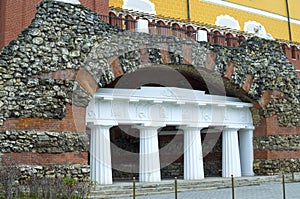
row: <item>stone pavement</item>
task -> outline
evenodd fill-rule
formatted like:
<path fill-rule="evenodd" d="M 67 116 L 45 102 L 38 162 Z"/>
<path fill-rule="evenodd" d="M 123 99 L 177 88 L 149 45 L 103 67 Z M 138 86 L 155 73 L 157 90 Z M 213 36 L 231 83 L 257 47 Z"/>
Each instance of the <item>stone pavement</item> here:
<path fill-rule="evenodd" d="M 283 199 L 283 187 L 281 183 L 276 182 L 274 183 L 269 183 L 256 186 L 237 187 L 235 190 L 235 199 Z M 187 191 L 178 193 L 178 199 L 232 199 L 232 193 L 231 188 L 226 188 L 224 189 L 209 190 L 199 191 Z M 286 183 L 286 199 L 300 199 L 300 182 L 296 182 L 292 183 Z M 171 199 L 175 198 L 174 193 L 170 194 L 166 194 L 146 196 L 137 196 L 136 199 Z M 117 198 L 120 199 L 132 199 L 132 197 L 127 197 L 125 198 Z"/>

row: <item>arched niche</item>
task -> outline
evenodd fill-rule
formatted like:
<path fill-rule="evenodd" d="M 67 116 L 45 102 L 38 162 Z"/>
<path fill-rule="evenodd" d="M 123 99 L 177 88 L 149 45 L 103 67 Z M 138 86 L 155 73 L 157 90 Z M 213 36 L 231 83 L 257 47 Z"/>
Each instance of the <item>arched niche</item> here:
<path fill-rule="evenodd" d="M 133 10 L 146 13 L 153 14 L 155 15 L 156 14 L 155 5 L 149 0 L 134 0 L 136 1 L 128 0 L 124 0 L 123 6 L 122 8 L 124 9 Z"/>
<path fill-rule="evenodd" d="M 273 39 L 273 37 L 268 33 L 267 32 L 264 26 L 258 22 L 254 21 L 247 21 L 249 22 L 245 22 L 244 27 L 244 31 L 247 32 L 252 33 L 259 37 L 261 37 L 267 39 Z"/>
<path fill-rule="evenodd" d="M 240 26 L 238 21 L 234 18 L 228 15 L 222 15 L 218 16 L 215 23 L 217 26 L 221 26 L 226 27 L 233 29 L 240 30 Z"/>

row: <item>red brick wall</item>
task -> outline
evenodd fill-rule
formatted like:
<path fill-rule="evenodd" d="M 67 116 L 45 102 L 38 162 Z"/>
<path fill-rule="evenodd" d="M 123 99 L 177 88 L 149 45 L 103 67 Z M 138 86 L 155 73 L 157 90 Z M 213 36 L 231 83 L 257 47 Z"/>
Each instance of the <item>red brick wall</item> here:
<path fill-rule="evenodd" d="M 42 0 L 1 0 L 1 20 L 0 24 L 1 28 L 0 44 L 0 48 L 2 48 L 6 45 L 12 40 L 16 39 L 18 34 L 26 27 L 30 24 L 35 15 L 36 11 L 36 4 Z"/>
<path fill-rule="evenodd" d="M 268 160 L 275 160 L 292 159 L 300 159 L 300 151 L 288 151 L 270 150 L 255 150 L 254 153 L 255 159 Z"/>
<path fill-rule="evenodd" d="M 100 14 L 104 15 L 108 15 L 109 11 L 109 0 L 80 0 L 81 4 L 86 7 Z"/>
<path fill-rule="evenodd" d="M 68 105 L 67 104 L 66 111 L 66 116 L 65 118 L 61 120 L 57 119 L 50 119 L 28 118 L 11 118 L 6 121 L 3 126 L 0 127 L 0 130 L 35 130 L 39 131 L 62 132 L 84 132 L 86 131 L 85 120 L 85 112 L 86 112 L 85 108 Z"/>
<path fill-rule="evenodd" d="M 296 70 L 300 70 L 300 48 L 299 50 L 296 46 L 295 51 L 295 58 L 292 58 L 292 47 L 289 47 L 285 44 L 283 44 L 282 47 L 283 50 L 286 55 L 286 56 L 289 60 L 295 67 Z M 297 72 L 298 76 L 299 78 L 300 76 L 300 72 Z"/>
<path fill-rule="evenodd" d="M 42 153 L 37 153 L 29 152 L 27 153 L 4 153 L 2 164 L 5 165 L 15 165 L 13 164 L 22 165 L 52 165 L 71 164 L 87 164 L 88 162 L 88 153 L 86 152 L 73 152 L 56 154 Z"/>
<path fill-rule="evenodd" d="M 43 0 L 0 0 L 0 49 L 7 45 L 10 41 L 16 39 L 18 34 L 25 28 L 30 24 L 35 15 L 36 11 L 36 5 Z M 109 0 L 80 0 L 83 6 L 87 7 L 95 11 L 100 14 L 108 15 L 109 7 Z"/>
<path fill-rule="evenodd" d="M 254 133 L 255 136 L 270 135 L 300 135 L 300 127 L 280 127 L 278 124 L 277 116 L 273 116 L 273 117 L 262 119 L 261 120 L 261 125 L 255 128 Z"/>
<path fill-rule="evenodd" d="M 4 32 L 5 30 L 4 31 L 5 16 L 4 18 L 5 14 L 4 16 L 5 10 L 5 2 L 6 1 L 2 0 L 0 2 L 0 48 L 1 50 L 4 45 Z"/>

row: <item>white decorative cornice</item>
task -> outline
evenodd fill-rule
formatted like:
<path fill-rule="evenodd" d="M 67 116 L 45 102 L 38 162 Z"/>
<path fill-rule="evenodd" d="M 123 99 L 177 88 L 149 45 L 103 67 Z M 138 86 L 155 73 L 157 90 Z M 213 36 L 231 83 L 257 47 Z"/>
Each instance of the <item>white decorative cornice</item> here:
<path fill-rule="evenodd" d="M 253 126 L 252 117 L 249 107 L 253 104 L 241 102 L 238 98 L 227 97 L 223 96 L 207 95 L 201 91 L 170 87 L 141 87 L 141 89 L 116 89 L 102 88 L 95 94 L 94 99 L 90 103 L 87 109 L 87 123 L 100 124 L 134 124 L 132 125 L 141 124 L 145 126 L 158 126 L 173 125 L 191 127 L 223 126 L 233 128 L 247 128 Z"/>

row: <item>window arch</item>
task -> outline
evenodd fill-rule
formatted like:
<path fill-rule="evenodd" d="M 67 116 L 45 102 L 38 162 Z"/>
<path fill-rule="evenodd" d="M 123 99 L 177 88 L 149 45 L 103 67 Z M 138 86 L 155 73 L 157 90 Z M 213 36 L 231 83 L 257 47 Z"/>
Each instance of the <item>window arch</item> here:
<path fill-rule="evenodd" d="M 286 44 L 282 44 L 282 48 L 283 52 L 287 57 L 287 52 L 289 49 L 288 45 Z"/>
<path fill-rule="evenodd" d="M 216 44 L 219 44 L 224 45 L 225 43 L 225 36 L 222 35 L 220 31 L 216 30 L 212 32 L 212 37 L 213 41 L 212 42 Z"/>
<path fill-rule="evenodd" d="M 196 40 L 196 31 L 194 27 L 192 26 L 187 26 L 187 35 L 190 39 L 195 40 Z"/>
<path fill-rule="evenodd" d="M 172 26 L 172 32 L 173 36 L 180 37 L 181 33 L 180 32 L 181 28 L 180 30 L 180 25 L 177 23 L 173 23 Z"/>
<path fill-rule="evenodd" d="M 118 26 L 116 27 L 122 28 L 122 21 L 121 17 L 118 17 L 115 13 L 111 12 L 109 12 L 109 24 L 113 26 Z"/>
<path fill-rule="evenodd" d="M 169 36 L 170 34 L 170 30 L 168 26 L 169 25 L 167 25 L 162 21 L 161 20 L 157 22 L 157 30 L 159 35 L 164 35 Z"/>
<path fill-rule="evenodd" d="M 296 59 L 297 57 L 296 58 L 297 47 L 296 46 L 292 46 L 291 49 L 291 57 L 292 59 Z"/>
<path fill-rule="evenodd" d="M 126 15 L 125 18 L 125 28 L 126 30 L 135 31 L 136 27 L 136 22 L 133 18 L 132 16 L 128 15 Z"/>
<path fill-rule="evenodd" d="M 236 45 L 237 42 L 237 39 L 235 38 L 234 37 L 231 33 L 227 33 L 225 36 L 226 41 L 226 45 L 230 47 L 237 47 L 237 43 Z"/>

